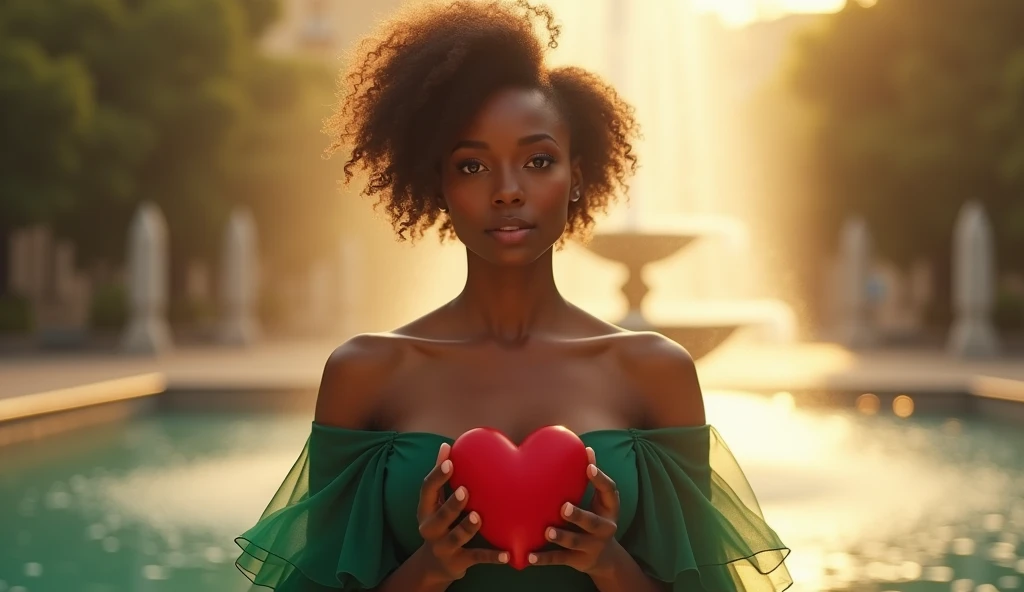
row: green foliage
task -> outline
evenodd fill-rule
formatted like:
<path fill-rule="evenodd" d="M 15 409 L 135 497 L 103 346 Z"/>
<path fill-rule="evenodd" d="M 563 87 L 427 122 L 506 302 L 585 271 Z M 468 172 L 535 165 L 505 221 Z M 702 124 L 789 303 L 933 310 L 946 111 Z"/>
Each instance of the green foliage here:
<path fill-rule="evenodd" d="M 833 233 L 843 215 L 855 212 L 866 216 L 881 252 L 902 262 L 924 254 L 944 261 L 948 256 L 956 214 L 966 199 L 981 199 L 991 216 L 996 231 L 1001 267 L 1017 269 L 1024 267 L 1024 258 L 1014 255 L 1024 252 L 1024 50 L 1024 3 L 999 0 L 881 0 L 870 9 L 849 1 L 845 9 L 829 17 L 826 28 L 806 34 L 798 44 L 796 60 L 789 77 L 793 89 L 815 110 L 817 122 L 813 168 L 820 177 Z"/>
<path fill-rule="evenodd" d="M 302 268 L 314 257 L 337 248 L 337 238 L 344 229 L 343 200 L 338 199 L 339 162 L 324 160 L 323 155 L 326 142 L 321 130 L 323 120 L 329 116 L 334 96 L 334 73 L 322 64 L 263 60 L 247 83 L 255 104 L 234 149 L 244 157 L 236 159 L 227 177 L 229 193 L 252 208 L 260 229 L 260 243 L 280 268 Z"/>
<path fill-rule="evenodd" d="M 1003 289 L 998 292 L 995 305 L 994 315 L 994 322 L 996 326 L 1004 330 L 1019 331 L 1024 330 L 1024 294 L 1006 289 Z"/>
<path fill-rule="evenodd" d="M 8 333 L 23 334 L 30 332 L 33 326 L 33 318 L 31 306 L 27 299 L 18 296 L 10 295 L 2 295 L 0 298 L 0 334 Z"/>
<path fill-rule="evenodd" d="M 248 34 L 253 38 L 257 38 L 261 35 L 280 17 L 282 8 L 278 0 L 242 0 L 241 5 L 244 11 Z"/>
<path fill-rule="evenodd" d="M 154 200 L 166 215 L 170 232 L 172 265 L 179 270 L 184 261 L 216 256 L 227 214 L 238 203 L 253 204 L 261 231 L 284 245 L 305 245 L 288 257 L 298 257 L 312 241 L 288 239 L 328 233 L 335 192 L 334 175 L 320 157 L 325 141 L 319 129 L 332 101 L 333 77 L 324 67 L 261 55 L 258 38 L 280 14 L 279 0 L 4 0 L 0 5 L 0 150 L 0 198 L 0 241 L 5 230 L 29 222 L 47 222 L 75 241 L 81 259 L 122 260 L 130 217 L 141 200 Z"/>
<path fill-rule="evenodd" d="M 119 330 L 126 324 L 128 317 L 128 297 L 124 286 L 119 283 L 112 283 L 99 286 L 93 294 L 90 311 L 89 323 L 92 328 L 103 330 Z"/>
<path fill-rule="evenodd" d="M 183 299 L 179 299 L 172 302 L 168 311 L 168 318 L 171 324 L 175 326 L 200 326 L 211 323 L 216 319 L 217 313 L 216 305 L 211 301 L 207 300 Z"/>
<path fill-rule="evenodd" d="M 2 149 L 5 156 L 0 161 L 0 218 L 9 224 L 28 223 L 45 218 L 47 213 L 69 208 L 72 202 L 72 183 L 82 163 L 79 147 L 95 108 L 89 75 L 81 62 L 73 58 L 50 58 L 39 46 L 24 40 L 0 37 L 0 125 L 0 142 L 9 145 Z"/>

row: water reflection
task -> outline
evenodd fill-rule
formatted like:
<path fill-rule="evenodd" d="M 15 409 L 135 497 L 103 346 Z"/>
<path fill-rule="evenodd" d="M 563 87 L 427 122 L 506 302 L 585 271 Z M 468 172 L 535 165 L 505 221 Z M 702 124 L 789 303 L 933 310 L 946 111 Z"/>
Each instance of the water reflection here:
<path fill-rule="evenodd" d="M 861 403 L 850 411 L 801 410 L 788 392 L 760 398 L 742 393 L 713 393 L 707 399 L 709 421 L 716 425 L 746 470 L 770 522 L 794 551 L 788 562 L 798 591 L 841 590 L 972 591 L 1021 589 L 1024 570 L 1024 436 L 1016 430 L 962 419 L 899 417 Z M 308 435 L 308 418 L 166 416 L 25 446 L 0 461 L 0 592 L 66 590 L 89 592 L 246 590 L 246 582 L 232 566 L 236 551 L 231 539 L 258 517 Z"/>
<path fill-rule="evenodd" d="M 1024 530 L 1024 436 L 1008 428 L 955 419 L 901 419 L 912 414 L 912 401 L 895 405 L 897 416 L 866 417 L 855 412 L 810 412 L 797 409 L 784 394 L 762 400 L 739 393 L 721 393 L 708 399 L 708 414 L 744 464 L 767 517 L 794 550 L 787 562 L 797 583 L 793 590 L 950 590 L 951 582 L 972 582 L 970 590 L 987 583 L 1005 591 L 1020 575 L 1020 535 Z"/>

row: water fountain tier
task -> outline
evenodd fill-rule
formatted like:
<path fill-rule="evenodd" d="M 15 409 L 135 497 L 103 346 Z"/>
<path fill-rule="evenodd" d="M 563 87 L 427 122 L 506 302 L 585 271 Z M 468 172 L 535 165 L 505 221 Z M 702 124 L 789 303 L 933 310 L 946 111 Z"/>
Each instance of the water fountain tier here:
<path fill-rule="evenodd" d="M 716 348 L 745 322 L 719 319 L 702 320 L 698 319 L 687 320 L 685 324 L 666 326 L 656 325 L 648 321 L 642 313 L 642 302 L 650 290 L 643 280 L 643 269 L 649 264 L 668 258 L 704 235 L 696 232 L 652 233 L 629 230 L 597 232 L 585 246 L 588 250 L 605 259 L 625 265 L 628 275 L 622 291 L 627 300 L 628 310 L 625 316 L 615 324 L 625 329 L 636 331 L 656 331 L 684 346 L 694 359 L 699 359 Z"/>

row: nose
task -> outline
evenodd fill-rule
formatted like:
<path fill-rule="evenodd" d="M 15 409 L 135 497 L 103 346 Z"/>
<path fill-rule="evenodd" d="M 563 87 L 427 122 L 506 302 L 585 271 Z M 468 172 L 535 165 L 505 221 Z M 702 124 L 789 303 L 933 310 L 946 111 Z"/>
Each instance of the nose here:
<path fill-rule="evenodd" d="M 497 206 L 519 205 L 523 202 L 524 194 L 520 183 L 515 172 L 505 169 L 502 174 L 497 186 L 492 196 L 492 205 Z"/>

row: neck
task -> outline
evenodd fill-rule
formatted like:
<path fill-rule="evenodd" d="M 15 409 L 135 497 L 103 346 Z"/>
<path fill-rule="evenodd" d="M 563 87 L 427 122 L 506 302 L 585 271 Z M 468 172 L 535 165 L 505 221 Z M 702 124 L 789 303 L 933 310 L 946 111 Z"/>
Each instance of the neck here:
<path fill-rule="evenodd" d="M 553 327 L 569 306 L 558 290 L 553 276 L 553 255 L 551 249 L 531 264 L 519 267 L 496 266 L 480 258 L 467 249 L 467 280 L 461 293 L 452 301 L 451 306 L 465 314 L 473 335 L 507 344 L 521 343 L 531 336 Z"/>

